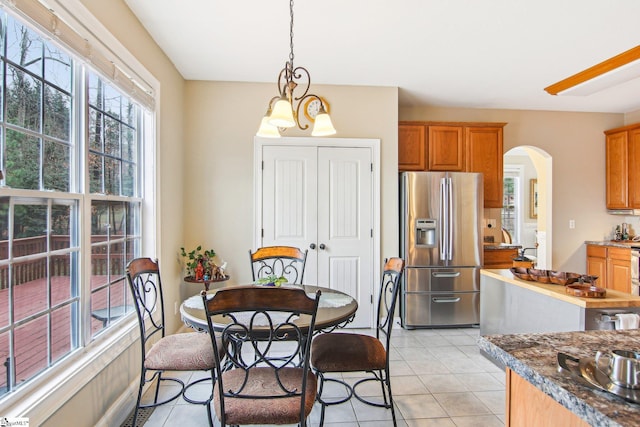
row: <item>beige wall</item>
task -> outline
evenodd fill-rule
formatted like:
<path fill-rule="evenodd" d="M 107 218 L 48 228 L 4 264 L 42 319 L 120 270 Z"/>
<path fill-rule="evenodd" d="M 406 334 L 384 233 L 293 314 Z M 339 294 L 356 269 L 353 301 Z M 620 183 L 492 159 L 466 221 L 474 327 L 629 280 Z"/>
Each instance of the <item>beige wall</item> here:
<path fill-rule="evenodd" d="M 189 247 L 201 244 L 215 249 L 219 257 L 227 262 L 232 283 L 245 283 L 251 280 L 247 251 L 253 247 L 253 139 L 270 98 L 275 95 L 275 83 L 242 83 L 190 81 L 186 83 L 185 122 L 186 159 L 185 178 L 185 239 Z M 398 256 L 397 169 L 397 89 L 385 87 L 351 87 L 312 85 L 313 92 L 322 96 L 330 103 L 332 120 L 340 138 L 373 138 L 381 140 L 381 223 L 381 257 Z M 288 129 L 282 136 L 309 136 L 310 132 L 303 133 L 295 129 Z"/>
<path fill-rule="evenodd" d="M 546 268 L 586 273 L 586 259 L 585 240 L 600 240 L 608 238 L 614 225 L 623 222 L 625 218 L 607 215 L 605 205 L 605 148 L 603 131 L 623 125 L 625 117 L 621 114 L 581 113 L 517 110 L 497 110 L 424 107 L 420 108 L 399 109 L 400 120 L 484 121 L 493 122 L 507 122 L 504 131 L 504 152 L 513 147 L 525 145 L 538 147 L 552 156 L 553 165 L 552 204 L 552 265 Z M 576 220 L 576 229 L 568 229 L 569 219 Z M 626 218 L 636 228 L 640 229 L 637 219 Z"/>
<path fill-rule="evenodd" d="M 161 107 L 158 117 L 158 217 L 159 225 L 157 253 L 147 247 L 145 255 L 159 256 L 169 306 L 180 300 L 181 271 L 178 254 L 179 247 L 200 244 L 212 247 L 229 263 L 231 274 L 238 283 L 248 280 L 247 253 L 252 244 L 253 138 L 268 99 L 274 95 L 274 84 L 184 81 L 173 65 L 153 41 L 121 0 L 81 0 L 161 83 Z M 505 151 L 516 145 L 537 145 L 553 156 L 554 255 L 553 268 L 580 271 L 585 269 L 583 240 L 603 239 L 614 224 L 621 221 L 606 214 L 604 207 L 604 147 L 602 131 L 624 124 L 624 115 L 429 108 L 404 110 L 398 115 L 397 88 L 321 86 L 315 85 L 313 90 L 330 101 L 332 115 L 339 137 L 376 138 L 381 139 L 382 223 L 381 257 L 396 255 L 398 250 L 397 179 L 397 120 L 503 121 L 509 123 L 505 129 Z M 66 425 L 71 418 L 75 425 L 95 425 L 135 379 L 139 368 L 137 347 L 133 346 L 123 352 L 88 381 L 82 392 L 70 398 L 55 415 L 41 425 L 47 426 Z M 181 326 L 180 319 L 176 316 L 167 321 L 172 332 Z M 576 230 L 568 230 L 567 223 L 570 218 L 576 220 Z M 288 132 L 293 137 L 300 133 Z"/>
<path fill-rule="evenodd" d="M 173 308 L 173 301 L 179 299 L 180 266 L 176 260 L 177 249 L 183 244 L 183 192 L 184 184 L 183 163 L 185 147 L 183 117 L 184 81 L 173 65 L 146 32 L 122 0 L 81 0 L 84 4 L 161 83 L 160 100 L 161 108 L 157 117 L 159 148 L 156 158 L 147 160 L 156 164 L 160 173 L 157 184 L 158 238 L 158 248 L 144 248 L 144 255 L 159 258 L 168 304 Z M 96 375 L 86 379 L 86 385 L 78 394 L 61 403 L 61 409 L 41 425 L 55 427 L 73 424 L 77 426 L 94 426 L 101 421 L 112 405 L 116 405 L 129 385 L 139 380 L 139 343 L 121 351 L 114 345 L 114 360 L 104 366 L 93 369 Z M 175 331 L 183 324 L 177 316 L 167 320 L 169 331 Z M 126 403 L 131 404 L 132 400 L 133 396 L 129 396 Z"/>

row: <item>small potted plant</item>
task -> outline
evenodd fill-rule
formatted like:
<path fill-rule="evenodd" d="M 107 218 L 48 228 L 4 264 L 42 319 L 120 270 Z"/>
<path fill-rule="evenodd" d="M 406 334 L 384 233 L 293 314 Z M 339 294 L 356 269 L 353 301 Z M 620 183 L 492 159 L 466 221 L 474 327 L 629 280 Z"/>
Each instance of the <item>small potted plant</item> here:
<path fill-rule="evenodd" d="M 206 281 L 213 277 L 218 268 L 218 267 L 213 260 L 216 254 L 213 249 L 207 249 L 203 251 L 201 244 L 194 249 L 193 251 L 187 252 L 184 247 L 181 247 L 181 256 L 185 259 L 186 277 L 187 280 L 202 280 Z"/>

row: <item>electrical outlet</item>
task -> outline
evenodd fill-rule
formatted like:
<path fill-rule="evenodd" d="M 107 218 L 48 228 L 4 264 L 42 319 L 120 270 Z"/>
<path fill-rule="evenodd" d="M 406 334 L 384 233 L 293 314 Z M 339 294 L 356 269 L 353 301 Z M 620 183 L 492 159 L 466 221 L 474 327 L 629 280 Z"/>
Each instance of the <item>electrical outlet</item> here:
<path fill-rule="evenodd" d="M 174 302 L 174 315 L 177 315 L 178 313 L 178 302 L 176 302 L 178 301 Z"/>
<path fill-rule="evenodd" d="M 569 229 L 575 229 L 575 220 L 571 219 L 570 221 L 569 219 Z"/>

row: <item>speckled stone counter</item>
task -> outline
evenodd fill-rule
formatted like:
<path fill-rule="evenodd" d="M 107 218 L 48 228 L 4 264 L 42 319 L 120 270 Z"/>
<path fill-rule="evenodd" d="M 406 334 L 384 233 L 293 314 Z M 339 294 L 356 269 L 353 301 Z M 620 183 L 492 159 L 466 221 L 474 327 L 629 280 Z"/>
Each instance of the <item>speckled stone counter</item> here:
<path fill-rule="evenodd" d="M 521 249 L 522 247 L 523 246 L 514 244 L 498 243 L 484 243 L 483 245 L 484 249 L 496 250 L 507 249 Z"/>
<path fill-rule="evenodd" d="M 578 358 L 594 357 L 597 350 L 607 350 L 616 348 L 640 350 L 640 330 L 594 331 L 535 334 L 492 335 L 479 337 L 478 344 L 481 350 L 500 365 L 508 367 L 523 378 L 566 408 L 593 426 L 640 426 L 640 405 L 628 402 L 612 394 L 594 389 L 578 378 L 557 370 L 557 352 L 563 352 Z"/>
<path fill-rule="evenodd" d="M 640 248 L 640 241 L 633 241 L 629 240 L 623 241 L 605 240 L 607 241 L 585 241 L 585 244 L 589 245 L 606 246 L 616 247 L 623 248 Z"/>

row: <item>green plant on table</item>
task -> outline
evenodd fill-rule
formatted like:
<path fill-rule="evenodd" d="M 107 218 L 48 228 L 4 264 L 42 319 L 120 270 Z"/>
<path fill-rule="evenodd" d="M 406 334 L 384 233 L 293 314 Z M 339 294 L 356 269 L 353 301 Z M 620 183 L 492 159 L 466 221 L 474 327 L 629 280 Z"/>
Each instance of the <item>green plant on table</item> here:
<path fill-rule="evenodd" d="M 189 252 L 186 251 L 184 247 L 181 247 L 181 256 L 184 258 L 187 277 L 196 277 L 196 271 L 200 262 L 203 267 L 203 274 L 212 277 L 214 270 L 217 266 L 214 262 L 214 258 L 216 254 L 213 249 L 207 249 L 203 251 L 201 244 Z"/>
<path fill-rule="evenodd" d="M 285 284 L 289 281 L 283 276 L 271 275 L 267 275 L 267 276 L 260 278 L 256 281 L 256 284 L 268 286 L 274 286 L 278 287 L 282 285 L 283 284 Z"/>

